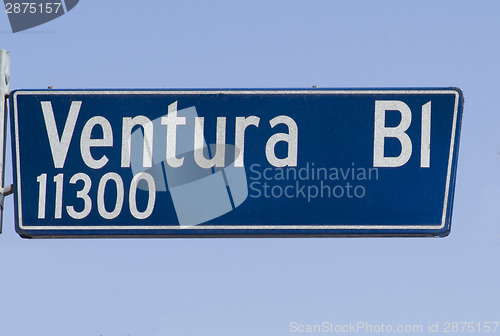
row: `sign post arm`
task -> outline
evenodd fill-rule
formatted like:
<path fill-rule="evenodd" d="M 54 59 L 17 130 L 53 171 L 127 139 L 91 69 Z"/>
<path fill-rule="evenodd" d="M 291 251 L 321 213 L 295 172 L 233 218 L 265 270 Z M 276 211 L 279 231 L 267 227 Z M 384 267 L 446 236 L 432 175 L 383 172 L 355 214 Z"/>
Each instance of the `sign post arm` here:
<path fill-rule="evenodd" d="M 2 231 L 3 211 L 4 197 L 12 193 L 13 188 L 10 186 L 4 189 L 5 162 L 6 152 L 6 142 L 7 120 L 7 99 L 9 95 L 10 67 L 10 58 L 9 54 L 6 50 L 0 49 L 0 234 Z"/>

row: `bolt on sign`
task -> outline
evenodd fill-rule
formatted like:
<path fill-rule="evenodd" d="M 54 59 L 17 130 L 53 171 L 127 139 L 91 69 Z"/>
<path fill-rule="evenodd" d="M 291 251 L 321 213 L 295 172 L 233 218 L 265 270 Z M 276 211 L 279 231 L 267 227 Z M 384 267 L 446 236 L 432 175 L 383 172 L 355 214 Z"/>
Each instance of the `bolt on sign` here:
<path fill-rule="evenodd" d="M 205 90 L 16 90 L 9 95 L 14 159 L 16 231 L 23 237 L 294 237 L 321 236 L 447 236 L 450 231 L 463 101 L 461 90 L 454 88 L 419 89 Z"/>

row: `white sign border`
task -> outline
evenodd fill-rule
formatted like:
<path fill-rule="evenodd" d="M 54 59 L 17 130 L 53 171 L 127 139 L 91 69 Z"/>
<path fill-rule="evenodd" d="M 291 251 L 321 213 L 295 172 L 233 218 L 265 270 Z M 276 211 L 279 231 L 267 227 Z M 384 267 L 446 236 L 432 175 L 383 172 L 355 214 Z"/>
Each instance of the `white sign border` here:
<path fill-rule="evenodd" d="M 334 89 L 326 90 L 319 89 L 313 90 L 306 89 L 300 90 L 277 89 L 247 90 L 143 90 L 77 90 L 51 91 L 41 90 L 15 91 L 10 100 L 14 105 L 14 124 L 15 132 L 17 187 L 16 193 L 18 204 L 18 218 L 19 228 L 23 230 L 43 231 L 70 230 L 79 231 L 118 230 L 247 230 L 359 230 L 442 230 L 446 224 L 452 166 L 453 161 L 459 103 L 460 95 L 457 89 L 417 89 L 399 90 L 395 89 L 379 90 L 361 90 L 357 89 L 351 90 L 338 90 Z M 132 226 L 24 226 L 22 220 L 21 176 L 20 167 L 19 142 L 19 132 L 17 102 L 17 95 L 35 95 L 33 94 L 56 95 L 68 95 L 72 94 L 85 95 L 160 95 L 225 94 L 229 95 L 242 94 L 278 95 L 309 94 L 361 95 L 374 94 L 451 94 L 455 95 L 455 102 L 447 172 L 444 201 L 441 224 L 437 225 L 273 225 L 242 225 L 238 226 L 220 225 L 207 225 L 183 227 L 177 225 L 157 226 L 142 226 L 138 225 Z"/>

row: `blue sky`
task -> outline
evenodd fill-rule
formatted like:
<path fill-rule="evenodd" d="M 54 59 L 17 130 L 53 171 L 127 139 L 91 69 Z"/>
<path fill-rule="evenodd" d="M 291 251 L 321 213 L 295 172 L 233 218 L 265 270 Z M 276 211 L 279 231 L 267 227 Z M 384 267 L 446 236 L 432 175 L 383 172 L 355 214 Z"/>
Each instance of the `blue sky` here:
<path fill-rule="evenodd" d="M 216 1 L 106 1 L 82 0 L 72 11 L 56 20 L 24 32 L 12 34 L 6 14 L 0 13 L 0 48 L 8 50 L 12 58 L 11 89 L 28 88 L 230 88 L 389 87 L 459 87 L 464 91 L 465 103 L 451 236 L 443 239 L 411 238 L 331 239 L 135 239 L 23 240 L 14 232 L 13 197 L 6 198 L 3 233 L 0 238 L 0 335 L 105 335 L 291 335 L 290 322 L 309 324 L 324 322 L 343 323 L 363 321 L 375 324 L 420 324 L 468 321 L 476 322 L 499 321 L 500 275 L 497 258 L 500 254 L 499 204 L 500 200 L 500 150 L 498 96 L 500 45 L 499 3 L 495 1 L 474 2 L 462 1 Z M 12 168 L 7 166 L 7 183 L 12 182 Z"/>

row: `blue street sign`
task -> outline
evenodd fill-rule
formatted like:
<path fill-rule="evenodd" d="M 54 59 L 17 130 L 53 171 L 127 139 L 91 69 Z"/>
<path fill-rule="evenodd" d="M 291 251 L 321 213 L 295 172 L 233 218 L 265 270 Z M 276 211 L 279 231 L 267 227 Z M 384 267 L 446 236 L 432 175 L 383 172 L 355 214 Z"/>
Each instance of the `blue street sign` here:
<path fill-rule="evenodd" d="M 14 90 L 10 97 L 17 232 L 23 237 L 235 237 L 371 236 L 447 236 L 450 230 L 463 100 L 460 89 L 445 88 L 441 89 L 389 89 L 233 90 Z"/>

